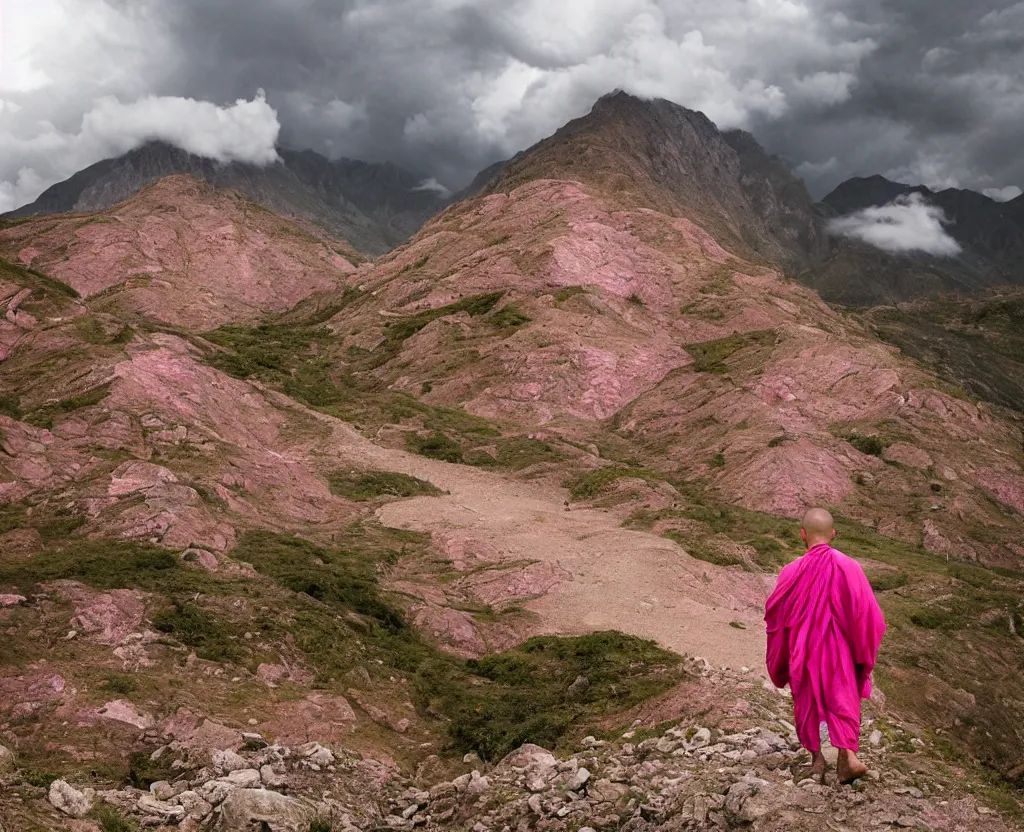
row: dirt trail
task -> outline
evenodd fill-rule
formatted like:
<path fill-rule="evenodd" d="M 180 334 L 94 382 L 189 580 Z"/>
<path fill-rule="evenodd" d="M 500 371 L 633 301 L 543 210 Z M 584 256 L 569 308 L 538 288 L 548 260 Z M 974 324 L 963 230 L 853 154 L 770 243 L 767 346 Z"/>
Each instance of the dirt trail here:
<path fill-rule="evenodd" d="M 616 517 L 601 510 L 565 509 L 565 490 L 521 482 L 479 469 L 436 461 L 376 445 L 332 419 L 334 431 L 331 450 L 358 466 L 400 472 L 426 480 L 448 493 L 444 496 L 411 499 L 384 505 L 377 514 L 384 525 L 442 536 L 455 532 L 489 543 L 505 561 L 547 562 L 565 571 L 572 577 L 522 605 L 539 616 L 542 633 L 575 634 L 604 629 L 614 629 L 652 639 L 674 651 L 707 658 L 715 666 L 762 668 L 764 655 L 763 604 L 775 579 L 730 568 L 717 567 L 689 557 L 678 544 L 650 533 L 623 529 Z"/>

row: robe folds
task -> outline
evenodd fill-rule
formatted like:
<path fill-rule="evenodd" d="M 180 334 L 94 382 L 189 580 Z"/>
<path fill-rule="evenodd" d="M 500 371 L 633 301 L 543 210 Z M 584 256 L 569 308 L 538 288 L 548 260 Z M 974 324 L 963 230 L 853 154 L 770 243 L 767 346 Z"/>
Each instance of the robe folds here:
<path fill-rule="evenodd" d="M 826 722 L 833 747 L 859 750 L 860 700 L 870 698 L 873 669 L 886 626 L 881 609 L 860 564 L 826 544 L 819 544 L 783 569 L 766 605 L 767 645 L 767 669 L 775 687 L 790 685 L 793 694 L 796 729 L 801 744 L 813 753 L 820 750 L 820 723 Z"/>

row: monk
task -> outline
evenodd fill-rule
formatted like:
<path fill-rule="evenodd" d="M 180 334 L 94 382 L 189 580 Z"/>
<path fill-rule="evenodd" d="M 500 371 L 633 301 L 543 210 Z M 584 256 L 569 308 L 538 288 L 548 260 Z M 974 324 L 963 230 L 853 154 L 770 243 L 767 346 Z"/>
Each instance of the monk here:
<path fill-rule="evenodd" d="M 820 723 L 826 722 L 831 743 L 839 750 L 837 773 L 840 783 L 849 783 L 867 774 L 868 768 L 855 756 L 859 748 L 861 699 L 870 698 L 873 668 L 886 627 L 883 615 L 860 564 L 830 546 L 836 534 L 832 516 L 824 509 L 812 508 L 803 517 L 801 535 L 808 549 L 804 555 L 782 569 L 776 587 L 766 604 L 767 646 L 767 668 L 773 684 L 780 688 L 789 683 L 793 694 L 796 730 L 801 744 L 812 753 L 812 775 L 823 778 L 827 764 L 821 752 Z"/>

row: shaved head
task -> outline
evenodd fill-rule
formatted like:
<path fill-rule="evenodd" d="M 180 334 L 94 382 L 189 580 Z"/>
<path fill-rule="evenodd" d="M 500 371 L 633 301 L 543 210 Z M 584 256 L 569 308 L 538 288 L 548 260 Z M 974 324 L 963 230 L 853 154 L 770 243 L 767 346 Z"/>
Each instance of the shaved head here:
<path fill-rule="evenodd" d="M 834 521 L 832 515 L 826 510 L 822 508 L 811 508 L 804 514 L 801 525 L 802 535 L 809 547 L 822 543 L 829 543 L 834 536 Z"/>

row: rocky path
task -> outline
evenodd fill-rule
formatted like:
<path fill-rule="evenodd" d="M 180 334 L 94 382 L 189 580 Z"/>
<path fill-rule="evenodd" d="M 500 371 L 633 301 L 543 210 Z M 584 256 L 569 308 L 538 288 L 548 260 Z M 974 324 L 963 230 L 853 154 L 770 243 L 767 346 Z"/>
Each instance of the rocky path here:
<path fill-rule="evenodd" d="M 445 463 L 378 446 L 333 419 L 332 450 L 355 465 L 398 472 L 427 480 L 448 494 L 405 500 L 383 506 L 377 514 L 386 526 L 431 533 L 438 540 L 452 535 L 478 542 L 498 555 L 500 564 L 530 562 L 550 565 L 531 600 L 521 604 L 538 616 L 540 632 L 567 635 L 611 628 L 653 640 L 674 651 L 704 657 L 716 666 L 761 668 L 764 652 L 762 609 L 774 580 L 733 568 L 716 567 L 688 556 L 680 545 L 654 534 L 622 528 L 618 518 L 605 511 L 586 509 L 566 510 L 564 489 L 523 482 L 470 467 Z M 521 573 L 519 590 L 529 592 L 529 569 Z M 550 586 L 552 573 L 565 578 Z"/>
<path fill-rule="evenodd" d="M 116 818 L 122 830 L 128 817 L 145 828 L 184 832 L 247 832 L 258 827 L 276 832 L 303 832 L 314 829 L 385 832 L 522 830 L 656 832 L 660 830 L 751 830 L 755 832 L 864 832 L 875 829 L 915 829 L 930 832 L 1007 832 L 1014 827 L 987 805 L 986 797 L 969 794 L 946 768 L 936 769 L 921 740 L 895 725 L 888 726 L 891 740 L 866 719 L 871 738 L 861 752 L 871 771 L 852 787 L 837 784 L 833 765 L 822 781 L 809 776 L 809 755 L 800 749 L 788 717 L 788 699 L 759 689 L 749 673 L 711 670 L 691 661 L 686 701 L 729 703 L 739 693 L 750 706 L 743 713 L 703 708 L 700 722 L 684 717 L 657 728 L 636 724 L 623 733 L 608 732 L 603 740 L 590 735 L 557 755 L 536 745 L 524 745 L 490 766 L 471 753 L 463 761 L 464 774 L 442 782 L 404 777 L 392 766 L 312 741 L 299 746 L 268 745 L 259 734 L 239 734 L 225 747 L 196 755 L 168 736 L 153 755 L 175 759 L 175 777 L 153 783 L 147 791 L 129 787 L 97 791 L 76 781 L 57 780 L 46 788 L 22 786 L 22 792 L 44 816 L 47 829 L 99 832 L 83 816 Z M 19 802 L 7 816 L 0 810 L 0 831 L 39 827 L 20 815 L 25 806 Z"/>

